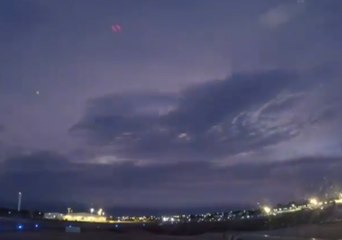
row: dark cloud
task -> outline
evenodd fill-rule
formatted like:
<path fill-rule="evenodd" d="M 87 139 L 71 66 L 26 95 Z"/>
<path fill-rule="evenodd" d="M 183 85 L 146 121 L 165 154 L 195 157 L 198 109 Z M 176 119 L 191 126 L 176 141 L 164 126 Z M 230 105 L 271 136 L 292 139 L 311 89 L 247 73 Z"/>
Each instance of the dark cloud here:
<path fill-rule="evenodd" d="M 65 194 L 68 194 L 68 188 L 63 188 L 70 183 L 71 178 L 65 182 L 63 182 L 64 177 L 69 175 L 69 162 L 63 157 L 58 154 L 47 152 L 35 152 L 35 153 L 19 155 L 8 159 L 0 163 L 1 167 L 0 175 L 1 181 L 1 186 L 8 194 L 1 199 L 4 200 L 10 200 L 10 196 L 14 197 L 18 191 L 23 191 L 28 199 L 32 200 L 39 196 L 45 196 L 47 193 L 47 201 L 52 200 L 55 196 L 59 200 L 63 200 L 57 196 L 65 190 Z"/>
<path fill-rule="evenodd" d="M 189 131 L 205 131 L 212 126 L 220 122 L 224 118 L 230 118 L 243 109 L 247 109 L 266 101 L 276 96 L 280 91 L 294 88 L 298 84 L 299 80 L 297 76 L 285 71 L 267 71 L 269 72 L 235 74 L 228 79 L 210 82 L 197 86 L 185 91 L 181 101 L 178 107 L 175 111 L 170 113 L 167 118 L 170 122 L 169 124 L 178 126 L 180 130 Z"/>
<path fill-rule="evenodd" d="M 209 158 L 218 158 L 252 149 L 266 146 L 295 136 L 302 123 L 299 119 L 296 123 L 293 114 L 285 116 L 304 97 L 299 93 L 307 89 L 307 83 L 297 73 L 276 70 L 257 73 L 248 73 L 236 74 L 225 80 L 214 81 L 192 87 L 182 92 L 180 96 L 160 95 L 148 95 L 106 96 L 91 101 L 83 119 L 71 128 L 71 133 L 82 134 L 93 143 L 113 147 L 113 153 L 125 158 L 171 160 L 205 160 Z M 284 121 L 280 117 L 291 118 Z"/>
<path fill-rule="evenodd" d="M 101 142 L 110 142 L 114 140 L 114 138 L 123 135 L 128 135 L 132 133 L 137 134 L 156 125 L 159 117 L 169 111 L 175 106 L 176 101 L 176 97 L 172 95 L 155 93 L 136 93 L 138 94 L 118 95 L 109 95 L 101 98 L 93 99 L 88 102 L 85 118 L 71 128 L 69 132 L 74 133 L 81 129 L 84 130 L 91 135 L 97 140 Z"/>
<path fill-rule="evenodd" d="M 137 206 L 160 207 L 187 207 L 191 205 L 195 207 L 215 205 L 230 202 L 238 202 L 248 204 L 254 204 L 258 201 L 268 201 L 272 202 L 304 198 L 317 193 L 323 194 L 328 193 L 333 194 L 337 187 L 342 181 L 339 171 L 342 163 L 340 158 L 310 158 L 293 160 L 289 162 L 269 163 L 238 164 L 227 167 L 216 167 L 207 162 L 178 163 L 166 165 L 137 166 L 131 163 L 100 165 L 102 164 L 76 163 L 72 162 L 59 154 L 51 152 L 37 152 L 19 156 L 7 160 L 1 164 L 0 181 L 0 188 L 14 197 L 18 191 L 23 191 L 25 202 L 32 202 L 40 196 L 40 202 L 47 206 L 49 201 L 64 203 L 76 203 L 87 206 L 91 203 L 108 207 L 117 206 L 133 207 Z M 197 203 L 197 198 L 205 200 Z M 270 195 L 275 196 L 271 200 Z M 287 183 L 285 188 L 283 182 Z"/>
<path fill-rule="evenodd" d="M 62 155 L 46 151 L 40 151 L 42 152 L 37 152 L 11 157 L 1 164 L 6 170 L 19 172 L 22 171 L 28 172 L 41 171 L 49 170 L 50 171 L 57 171 L 65 168 L 63 167 L 69 163 L 67 159 Z"/>

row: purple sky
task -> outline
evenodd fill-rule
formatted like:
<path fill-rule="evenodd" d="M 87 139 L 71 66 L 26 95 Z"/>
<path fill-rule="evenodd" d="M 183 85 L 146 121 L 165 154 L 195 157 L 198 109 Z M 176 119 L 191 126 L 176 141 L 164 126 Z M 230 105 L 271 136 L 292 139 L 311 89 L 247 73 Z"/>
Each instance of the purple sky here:
<path fill-rule="evenodd" d="M 212 0 L 98 0 L 1 0 L 0 5 L 0 185 L 1 191 L 0 204 L 14 200 L 17 192 L 22 191 L 26 202 L 42 202 L 73 203 L 113 206 L 159 208 L 180 208 L 237 204 L 274 203 L 297 199 L 324 192 L 330 184 L 337 190 L 342 181 L 339 171 L 342 166 L 342 114 L 341 79 L 342 33 L 340 29 L 342 5 L 341 0 L 244 0 L 238 1 Z M 114 24 L 121 25 L 121 31 L 112 31 Z"/>

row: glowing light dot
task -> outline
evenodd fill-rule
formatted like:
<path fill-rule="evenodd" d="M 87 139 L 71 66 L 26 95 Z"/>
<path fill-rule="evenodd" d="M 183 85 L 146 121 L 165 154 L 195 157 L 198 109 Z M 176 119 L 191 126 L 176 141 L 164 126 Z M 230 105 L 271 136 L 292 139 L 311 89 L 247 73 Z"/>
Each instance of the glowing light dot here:
<path fill-rule="evenodd" d="M 39 95 L 40 93 L 41 92 L 37 90 L 36 93 L 36 95 Z"/>

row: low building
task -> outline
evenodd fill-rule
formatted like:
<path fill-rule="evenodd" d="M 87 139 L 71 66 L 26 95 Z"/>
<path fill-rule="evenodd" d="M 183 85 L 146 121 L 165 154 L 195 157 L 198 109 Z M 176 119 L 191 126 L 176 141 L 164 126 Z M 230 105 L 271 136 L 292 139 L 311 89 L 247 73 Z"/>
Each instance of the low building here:
<path fill-rule="evenodd" d="M 50 212 L 52 213 L 44 213 L 44 214 L 43 218 L 53 220 L 63 220 L 64 216 L 64 214 L 55 212 Z"/>
<path fill-rule="evenodd" d="M 71 213 L 64 215 L 63 220 L 68 221 L 86 222 L 106 222 L 107 220 L 105 216 L 102 216 L 89 213 L 82 212 L 80 213 Z"/>

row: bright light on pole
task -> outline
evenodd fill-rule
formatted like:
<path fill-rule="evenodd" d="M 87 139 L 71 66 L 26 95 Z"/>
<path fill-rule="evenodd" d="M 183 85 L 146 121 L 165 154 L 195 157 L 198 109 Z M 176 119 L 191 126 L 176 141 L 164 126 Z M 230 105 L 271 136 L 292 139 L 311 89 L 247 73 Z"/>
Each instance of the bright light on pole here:
<path fill-rule="evenodd" d="M 90 208 L 90 213 L 93 214 L 95 210 L 94 208 Z"/>

